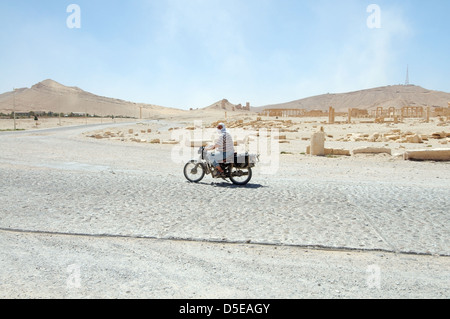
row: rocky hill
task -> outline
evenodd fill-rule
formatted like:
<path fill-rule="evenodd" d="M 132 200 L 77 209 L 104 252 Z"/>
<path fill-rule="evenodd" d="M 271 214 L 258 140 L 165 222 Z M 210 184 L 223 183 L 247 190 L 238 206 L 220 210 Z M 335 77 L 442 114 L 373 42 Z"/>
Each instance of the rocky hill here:
<path fill-rule="evenodd" d="M 185 116 L 201 116 L 206 112 L 213 113 L 232 112 L 236 114 L 249 112 L 247 105 L 233 104 L 225 99 L 193 112 L 177 109 L 148 104 L 142 104 L 111 98 L 99 96 L 85 91 L 77 87 L 68 87 L 52 80 L 45 80 L 34 85 L 30 88 L 17 89 L 16 92 L 8 92 L 0 95 L 0 113 L 12 113 L 15 95 L 16 112 L 48 112 L 69 114 L 76 113 L 103 116 L 124 116 L 138 118 L 155 118 Z M 391 107 L 400 108 L 404 106 L 447 107 L 450 100 L 450 93 L 435 91 L 412 85 L 395 85 L 376 88 L 347 93 L 335 94 L 326 94 L 302 99 L 290 102 L 251 108 L 252 112 L 260 112 L 265 109 L 298 109 L 327 111 L 331 105 L 338 112 L 347 112 L 349 108 L 366 109 L 370 110 L 379 107 L 387 108 Z"/>
<path fill-rule="evenodd" d="M 252 108 L 253 111 L 261 112 L 264 109 L 277 109 L 281 108 L 286 109 L 298 109 L 327 111 L 331 105 L 338 112 L 347 112 L 349 108 L 372 109 L 379 107 L 389 108 L 390 107 L 400 108 L 404 106 L 416 106 L 447 107 L 450 100 L 450 93 L 430 90 L 418 86 L 410 85 L 396 85 L 376 88 L 347 93 L 337 94 L 326 94 L 307 98 L 285 103 Z"/>
<path fill-rule="evenodd" d="M 244 112 L 248 112 L 250 111 L 250 107 L 246 105 L 238 104 L 233 104 L 226 99 L 217 102 L 203 109 L 203 110 L 208 111 L 217 111 L 236 112 L 240 112 L 240 111 Z"/>
<path fill-rule="evenodd" d="M 17 89 L 15 93 L 15 106 L 16 112 L 48 112 L 69 114 L 72 113 L 87 113 L 91 115 L 105 116 L 112 115 L 117 116 L 140 117 L 142 107 L 142 114 L 144 118 L 163 116 L 170 114 L 178 114 L 185 111 L 170 108 L 147 104 L 140 104 L 117 99 L 99 96 L 85 91 L 77 87 L 68 87 L 52 80 L 45 80 L 34 85 L 30 88 L 25 88 Z M 8 92 L 0 95 L 0 112 L 5 113 L 12 113 L 14 102 L 14 92 Z"/>

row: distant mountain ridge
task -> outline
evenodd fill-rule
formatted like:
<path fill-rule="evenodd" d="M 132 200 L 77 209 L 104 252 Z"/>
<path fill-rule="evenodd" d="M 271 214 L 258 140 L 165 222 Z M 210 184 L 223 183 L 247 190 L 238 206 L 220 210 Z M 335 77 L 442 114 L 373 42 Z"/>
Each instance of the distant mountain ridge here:
<path fill-rule="evenodd" d="M 91 115 L 106 116 L 126 116 L 138 118 L 142 115 L 144 118 L 184 115 L 190 111 L 148 104 L 137 103 L 100 96 L 85 91 L 77 87 L 65 86 L 53 80 L 48 79 L 38 83 L 29 88 L 18 89 L 14 92 L 7 92 L 0 95 L 0 113 L 9 113 L 13 112 L 14 97 L 15 95 L 15 112 L 33 112 L 76 113 L 87 113 Z M 283 103 L 249 108 L 253 112 L 260 112 L 266 109 L 304 109 L 308 111 L 315 110 L 327 111 L 331 105 L 338 112 L 347 112 L 349 108 L 370 109 L 381 107 L 387 108 L 392 107 L 400 108 L 404 106 L 447 107 L 450 100 L 450 93 L 430 90 L 414 85 L 394 85 L 346 93 L 320 95 Z M 214 112 L 249 112 L 244 105 L 234 104 L 224 99 L 199 110 Z"/>
<path fill-rule="evenodd" d="M 405 106 L 442 107 L 447 107 L 450 100 L 450 93 L 430 90 L 414 85 L 394 85 L 346 93 L 332 94 L 325 94 L 306 98 L 290 102 L 263 106 L 252 108 L 252 111 L 260 112 L 265 109 L 294 109 L 317 110 L 327 111 L 331 105 L 338 112 L 347 112 L 349 108 L 372 109 L 379 107 L 387 108 L 392 107 L 400 108 Z"/>
<path fill-rule="evenodd" d="M 96 95 L 85 91 L 77 87 L 71 87 L 65 86 L 53 80 L 48 79 L 38 83 L 29 88 L 16 89 L 15 96 L 16 112 L 41 112 L 41 111 L 67 114 L 72 113 L 87 113 L 91 115 L 106 116 L 126 116 L 139 118 L 142 112 L 143 117 L 162 116 L 171 113 L 175 113 L 186 112 L 181 110 L 148 104 L 137 103 L 111 98 Z M 14 92 L 8 92 L 0 95 L 0 112 L 9 113 L 13 111 L 14 97 Z"/>

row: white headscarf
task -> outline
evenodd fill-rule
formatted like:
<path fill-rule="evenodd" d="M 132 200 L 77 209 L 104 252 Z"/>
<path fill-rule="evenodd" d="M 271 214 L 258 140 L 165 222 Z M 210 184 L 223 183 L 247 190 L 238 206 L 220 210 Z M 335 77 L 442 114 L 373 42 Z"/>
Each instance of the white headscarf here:
<path fill-rule="evenodd" d="M 219 123 L 217 126 L 217 127 L 222 126 L 222 129 L 220 130 L 218 129 L 219 132 L 224 133 L 226 132 L 226 127 L 224 123 Z"/>

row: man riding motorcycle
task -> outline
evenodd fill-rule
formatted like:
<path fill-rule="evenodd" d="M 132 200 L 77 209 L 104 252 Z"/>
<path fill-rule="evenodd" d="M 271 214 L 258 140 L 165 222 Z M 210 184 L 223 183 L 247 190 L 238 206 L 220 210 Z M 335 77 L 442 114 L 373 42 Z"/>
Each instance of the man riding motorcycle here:
<path fill-rule="evenodd" d="M 206 148 L 205 150 L 210 151 L 216 150 L 215 151 L 207 154 L 207 160 L 212 164 L 215 169 L 216 176 L 223 176 L 224 172 L 220 165 L 221 163 L 228 162 L 233 162 L 235 153 L 234 144 L 232 136 L 228 132 L 224 123 L 219 123 L 217 127 L 218 132 L 218 136 L 214 144 Z"/>

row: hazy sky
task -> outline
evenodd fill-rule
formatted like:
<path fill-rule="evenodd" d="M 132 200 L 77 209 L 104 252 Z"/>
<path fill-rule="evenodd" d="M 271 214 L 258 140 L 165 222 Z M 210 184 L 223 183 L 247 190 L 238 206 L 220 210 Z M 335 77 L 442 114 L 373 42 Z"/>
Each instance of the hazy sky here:
<path fill-rule="evenodd" d="M 411 83 L 430 89 L 450 92 L 450 0 L 393 0 L 387 1 L 369 0 L 135 0 L 129 1 L 107 0 L 39 0 L 1 0 L 0 5 L 0 94 L 18 87 L 29 87 L 45 79 L 52 79 L 68 86 L 76 86 L 95 94 L 132 101 L 180 108 L 205 107 L 225 97 L 235 104 L 250 102 L 254 106 L 285 102 L 326 93 L 339 93 L 387 85 L 404 84 L 406 76 L 406 68 L 409 63 Z M 78 10 L 66 12 L 70 4 L 76 4 L 80 10 L 77 16 Z"/>

